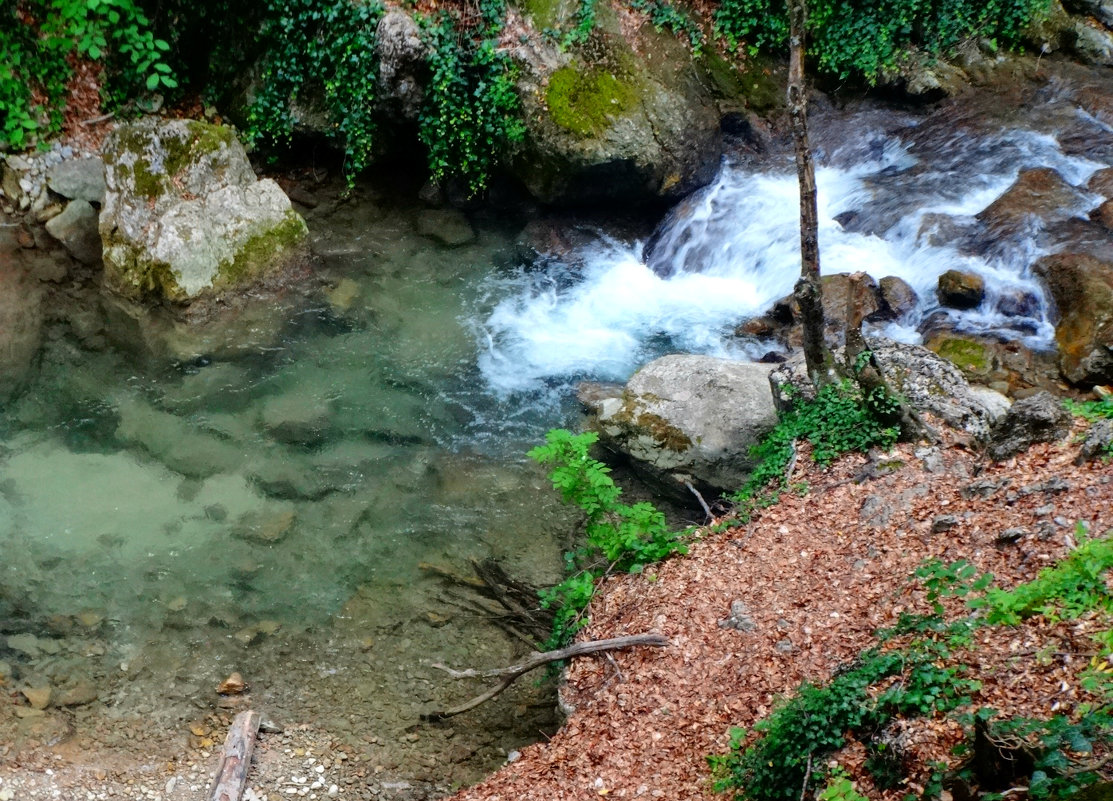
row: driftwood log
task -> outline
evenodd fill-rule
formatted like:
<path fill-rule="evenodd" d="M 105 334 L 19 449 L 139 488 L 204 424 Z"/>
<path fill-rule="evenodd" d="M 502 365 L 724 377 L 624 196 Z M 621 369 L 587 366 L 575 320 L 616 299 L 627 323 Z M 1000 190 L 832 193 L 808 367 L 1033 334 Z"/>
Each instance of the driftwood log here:
<path fill-rule="evenodd" d="M 221 760 L 209 794 L 209 801 L 241 801 L 245 788 L 253 750 L 261 722 L 260 713 L 252 710 L 239 713 L 232 722 L 224 744 Z"/>
<path fill-rule="evenodd" d="M 446 672 L 453 678 L 502 678 L 497 685 L 461 705 L 448 710 L 422 715 L 423 720 L 433 722 L 443 720 L 470 710 L 495 697 L 510 686 L 520 676 L 546 664 L 588 654 L 617 650 L 637 646 L 647 646 L 662 647 L 670 644 L 667 638 L 659 634 L 643 634 L 576 643 L 565 648 L 542 653 L 533 652 L 521 663 L 504 668 L 485 670 L 456 670 L 438 663 L 431 666 Z"/>

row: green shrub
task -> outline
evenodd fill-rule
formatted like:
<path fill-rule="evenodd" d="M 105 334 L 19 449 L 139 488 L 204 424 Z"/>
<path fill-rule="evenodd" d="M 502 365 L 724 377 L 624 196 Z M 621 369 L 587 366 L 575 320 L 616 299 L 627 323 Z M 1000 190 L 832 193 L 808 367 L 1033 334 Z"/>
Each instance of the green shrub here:
<path fill-rule="evenodd" d="M 848 2 L 833 0 L 812 0 L 809 4 L 809 50 L 821 69 L 844 78 L 853 73 L 863 76 L 871 83 L 898 67 L 902 54 L 911 46 L 933 55 L 941 55 L 966 38 L 984 38 L 997 47 L 1015 44 L 1026 28 L 1049 8 L 1049 0 L 852 0 Z M 731 46 L 746 46 L 752 50 L 784 50 L 787 45 L 787 12 L 784 0 L 723 0 L 715 15 L 716 28 Z"/>
<path fill-rule="evenodd" d="M 744 517 L 753 508 L 769 501 L 766 491 L 772 488 L 774 497 L 784 485 L 786 467 L 793 456 L 797 439 L 811 442 L 813 458 L 820 464 L 828 464 L 842 454 L 853 451 L 864 451 L 874 446 L 889 447 L 898 440 L 899 428 L 885 423 L 891 401 L 877 397 L 863 398 L 857 387 L 847 380 L 840 384 L 824 387 L 812 401 L 798 400 L 790 411 L 782 415 L 777 425 L 750 453 L 757 465 L 744 486 L 733 497 Z"/>
<path fill-rule="evenodd" d="M 177 80 L 172 69 L 164 60 L 170 44 L 154 36 L 149 21 L 134 0 L 27 0 L 19 4 L 11 3 L 0 15 L 0 53 L 4 54 L 0 68 L 0 147 L 23 149 L 32 139 L 57 132 L 61 125 L 65 85 L 72 72 L 67 58 L 73 54 L 103 65 L 105 100 L 120 105 L 129 92 L 176 88 Z M 32 99 L 37 91 L 46 101 L 38 104 Z"/>
<path fill-rule="evenodd" d="M 651 504 L 644 502 L 629 505 L 619 502 L 622 492 L 610 476 L 610 468 L 589 456 L 589 449 L 599 438 L 593 431 L 577 435 L 563 429 L 553 429 L 546 434 L 546 443 L 531 450 L 528 455 L 540 464 L 555 465 L 549 475 L 554 487 L 561 495 L 563 501 L 580 508 L 585 514 L 587 547 L 566 556 L 568 578 L 540 595 L 543 608 L 555 608 L 556 612 L 553 635 L 546 645 L 553 649 L 565 645 L 586 622 L 583 613 L 591 599 L 595 579 L 611 569 L 637 573 L 646 565 L 676 553 L 685 553 L 686 549 L 678 534 L 669 531 L 663 514 Z"/>
<path fill-rule="evenodd" d="M 248 113 L 247 137 L 253 141 L 272 144 L 288 142 L 296 123 L 290 109 L 312 88 L 320 90 L 333 128 L 332 135 L 345 155 L 344 172 L 350 182 L 370 162 L 375 134 L 375 94 L 377 85 L 376 28 L 384 10 L 379 2 L 352 2 L 348 0 L 267 0 L 260 36 L 264 53 L 258 91 Z"/>
<path fill-rule="evenodd" d="M 493 167 L 509 145 L 522 139 L 525 129 L 520 117 L 520 102 L 515 89 L 515 69 L 509 57 L 497 49 L 497 41 L 504 21 L 505 7 L 503 0 L 484 0 L 480 5 L 482 21 L 474 31 L 461 31 L 458 23 L 446 12 L 425 25 L 425 35 L 431 50 L 430 62 L 431 78 L 426 94 L 426 102 L 419 119 L 419 136 L 426 148 L 431 177 L 435 182 L 452 175 L 466 182 L 470 196 L 485 190 Z"/>

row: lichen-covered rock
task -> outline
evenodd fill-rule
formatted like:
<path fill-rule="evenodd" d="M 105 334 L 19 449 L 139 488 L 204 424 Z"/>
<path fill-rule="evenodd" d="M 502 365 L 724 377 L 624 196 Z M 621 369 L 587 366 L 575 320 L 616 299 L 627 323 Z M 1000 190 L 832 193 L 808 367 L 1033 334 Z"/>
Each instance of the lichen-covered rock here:
<path fill-rule="evenodd" d="M 1113 262 L 1101 261 L 1087 254 L 1059 253 L 1040 260 L 1034 270 L 1046 283 L 1057 307 L 1060 319 L 1056 327 L 1056 340 L 1059 348 L 1061 373 L 1071 382 L 1085 385 L 1113 383 Z"/>
<path fill-rule="evenodd" d="M 527 129 L 524 145 L 512 168 L 535 197 L 547 203 L 587 202 L 617 199 L 631 201 L 680 198 L 710 181 L 717 171 L 722 151 L 719 111 L 688 50 L 669 34 L 656 33 L 649 25 L 632 34 L 622 29 L 613 7 L 599 2 L 597 26 L 588 45 L 593 55 L 586 60 L 539 35 L 552 8 L 538 9 L 531 16 L 534 30 L 514 53 L 521 65 L 519 88 Z"/>
<path fill-rule="evenodd" d="M 685 492 L 683 481 L 720 490 L 734 490 L 741 486 L 755 465 L 749 452 L 776 423 L 777 418 L 768 378 L 770 366 L 697 355 L 667 355 L 643 367 L 629 380 L 621 394 L 609 397 L 596 395 L 590 404 L 596 415 L 594 425 L 600 432 L 603 445 L 631 457 L 637 465 L 669 487 Z"/>
<path fill-rule="evenodd" d="M 987 454 L 993 459 L 998 461 L 1009 458 L 1040 442 L 1054 442 L 1066 436 L 1070 431 L 1072 419 L 1059 400 L 1048 392 L 1040 392 L 1013 404 L 1006 415 L 994 425 L 987 442 Z"/>
<path fill-rule="evenodd" d="M 376 31 L 376 48 L 379 60 L 379 83 L 381 100 L 392 106 L 404 119 L 415 120 L 420 112 L 424 96 L 422 81 L 428 71 L 426 63 L 428 48 L 413 17 L 401 9 L 396 8 L 388 11 L 379 21 Z"/>
<path fill-rule="evenodd" d="M 243 286 L 276 269 L 299 254 L 307 233 L 305 224 L 277 184 L 270 180 L 257 180 L 233 129 L 196 121 L 149 119 L 120 127 L 107 139 L 104 150 L 107 190 L 100 220 L 107 286 L 130 299 L 154 298 L 186 303 L 204 295 L 212 295 Z"/>
<path fill-rule="evenodd" d="M 924 347 L 871 338 L 869 343 L 873 353 L 891 387 L 916 410 L 936 415 L 955 428 L 966 431 L 980 438 L 985 437 L 1009 401 L 998 393 L 984 388 L 973 389 L 956 366 Z M 815 393 L 807 374 L 802 352 L 776 368 L 770 375 L 775 400 L 781 408 L 790 407 L 794 397 L 813 398 Z M 835 355 L 840 362 L 843 358 L 840 348 Z M 789 384 L 793 388 L 790 393 L 786 388 Z"/>

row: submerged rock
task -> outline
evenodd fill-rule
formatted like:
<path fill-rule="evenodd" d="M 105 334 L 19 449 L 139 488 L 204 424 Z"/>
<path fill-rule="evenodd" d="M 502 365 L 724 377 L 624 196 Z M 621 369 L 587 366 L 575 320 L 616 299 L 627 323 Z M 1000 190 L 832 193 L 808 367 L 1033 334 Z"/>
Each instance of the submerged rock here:
<path fill-rule="evenodd" d="M 23 386 L 29 376 L 42 343 L 44 317 L 43 291 L 24 264 L 19 243 L 10 233 L 12 229 L 0 227 L 0 402 L 4 402 Z"/>
<path fill-rule="evenodd" d="M 669 355 L 651 362 L 633 375 L 619 396 L 599 399 L 593 406 L 596 416 L 595 424 L 606 447 L 628 455 L 651 476 L 673 491 L 687 494 L 684 481 L 721 490 L 734 490 L 742 485 L 755 464 L 749 452 L 776 423 L 777 417 L 769 384 L 769 366 L 696 355 Z"/>
<path fill-rule="evenodd" d="M 191 120 L 145 120 L 118 128 L 106 142 L 104 150 L 107 190 L 100 220 L 107 287 L 130 299 L 154 298 L 182 302 L 243 287 L 299 255 L 308 230 L 278 185 L 269 179 L 257 180 L 233 129 Z"/>
<path fill-rule="evenodd" d="M 1085 385 L 1113 383 L 1113 262 L 1099 260 L 1089 255 L 1076 253 L 1059 253 L 1040 260 L 1034 269 L 1045 281 L 1057 306 L 1060 318 L 1056 328 L 1056 338 L 1059 348 L 1061 373 L 1071 382 Z"/>
<path fill-rule="evenodd" d="M 61 243 L 74 258 L 82 263 L 90 266 L 99 264 L 101 260 L 101 242 L 98 230 L 98 217 L 96 211 L 89 202 L 83 199 L 77 199 L 68 203 L 63 211 L 46 222 L 45 227 L 48 233 Z"/>

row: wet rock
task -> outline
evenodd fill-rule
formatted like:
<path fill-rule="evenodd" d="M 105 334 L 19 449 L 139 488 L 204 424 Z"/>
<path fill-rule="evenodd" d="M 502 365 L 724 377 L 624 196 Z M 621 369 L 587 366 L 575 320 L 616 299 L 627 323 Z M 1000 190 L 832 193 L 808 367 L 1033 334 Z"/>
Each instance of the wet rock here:
<path fill-rule="evenodd" d="M 1069 433 L 1072 421 L 1071 415 L 1063 407 L 1059 399 L 1047 392 L 1041 392 L 1030 397 L 1017 401 L 1002 420 L 993 427 L 987 442 L 987 453 L 992 460 L 999 461 L 1009 458 L 1040 442 L 1053 442 L 1061 439 Z"/>
<path fill-rule="evenodd" d="M 246 513 L 238 519 L 232 531 L 233 536 L 247 541 L 265 545 L 272 545 L 282 541 L 292 530 L 296 521 L 296 514 L 291 508 L 277 511 L 259 511 Z"/>
<path fill-rule="evenodd" d="M 89 157 L 77 159 L 69 159 L 52 166 L 47 173 L 47 186 L 58 195 L 71 200 L 80 200 L 99 205 L 103 203 L 106 190 L 104 161 L 99 157 Z"/>
<path fill-rule="evenodd" d="M 427 209 L 420 213 L 417 220 L 417 229 L 420 234 L 430 237 L 447 246 L 453 247 L 471 243 L 475 241 L 476 237 L 474 230 L 464 215 L 459 211 L 452 209 Z"/>
<path fill-rule="evenodd" d="M 1096 171 L 1091 178 L 1087 186 L 1088 191 L 1113 199 L 1113 167 L 1108 167 L 1103 169 Z"/>
<path fill-rule="evenodd" d="M 34 658 L 38 657 L 42 652 L 39 640 L 34 634 L 17 634 L 7 636 L 7 646 L 10 650 L 25 654 L 29 657 Z"/>
<path fill-rule="evenodd" d="M 237 695 L 242 693 L 247 689 L 247 685 L 239 672 L 233 672 L 217 686 L 216 692 L 222 695 Z"/>
<path fill-rule="evenodd" d="M 21 692 L 30 705 L 32 709 L 43 710 L 50 706 L 53 689 L 49 686 L 41 687 L 29 687 L 21 689 Z"/>
<path fill-rule="evenodd" d="M 1094 423 L 1087 432 L 1081 445 L 1079 455 L 1075 461 L 1076 466 L 1086 462 L 1099 458 L 1108 458 L 1113 455 L 1113 420 L 1103 419 Z"/>
<path fill-rule="evenodd" d="M 161 411 L 138 399 L 129 399 L 118 404 L 119 422 L 115 435 L 123 441 L 139 446 L 171 469 L 186 476 L 205 477 L 220 473 L 232 472 L 245 461 L 242 448 L 218 437 L 199 430 L 187 420 L 176 415 Z"/>
<path fill-rule="evenodd" d="M 1059 348 L 1061 373 L 1071 382 L 1086 385 L 1112 383 L 1113 379 L 1113 261 L 1100 261 L 1086 254 L 1060 253 L 1040 259 L 1033 269 L 1046 283 L 1058 309 L 1060 319 L 1056 326 L 1056 340 Z"/>
<path fill-rule="evenodd" d="M 1091 214 L 1091 218 L 1096 222 L 1113 231 L 1113 200 L 1107 200 L 1095 209 Z"/>
<path fill-rule="evenodd" d="M 851 283 L 849 273 L 838 273 L 821 277 L 822 299 L 825 323 L 825 337 L 831 346 L 841 345 L 847 324 L 848 300 Z M 777 300 L 760 320 L 774 324 L 779 320 L 790 326 L 789 330 L 780 332 L 781 337 L 790 345 L 799 347 L 802 342 L 801 312 L 793 294 Z M 867 276 L 866 283 L 868 290 L 864 297 L 863 317 L 870 319 L 888 319 L 878 285 L 872 278 Z"/>
<path fill-rule="evenodd" d="M 596 417 L 593 425 L 600 431 L 604 446 L 630 456 L 636 464 L 676 494 L 687 494 L 683 480 L 720 489 L 735 489 L 743 483 L 754 463 L 749 451 L 776 423 L 777 417 L 769 387 L 767 366 L 704 356 L 674 355 L 660 358 L 639 370 L 628 382 L 620 399 L 604 399 L 593 407 Z"/>
<path fill-rule="evenodd" d="M 87 705 L 97 700 L 98 694 L 96 687 L 89 680 L 79 680 L 71 685 L 63 688 L 58 692 L 53 702 L 56 707 L 73 707 Z"/>
<path fill-rule="evenodd" d="M 1088 205 L 1085 194 L 1068 184 L 1058 172 L 1050 168 L 1037 168 L 1021 171 L 1014 185 L 976 216 L 986 227 L 986 238 L 982 242 L 982 246 L 991 247 L 997 239 L 1009 239 L 1030 230 L 1033 223 L 1045 229 L 1052 223 L 1068 220 Z"/>
<path fill-rule="evenodd" d="M 891 386 L 916 410 L 935 414 L 950 425 L 980 438 L 986 435 L 1000 406 L 999 402 L 987 403 L 983 392 L 972 392 L 970 384 L 954 365 L 923 347 L 872 337 L 869 341 L 874 355 Z M 769 374 L 777 405 L 782 408 L 790 407 L 794 397 L 814 398 L 814 389 L 808 377 L 802 353 L 797 354 Z M 836 351 L 836 358 L 842 360 L 841 349 Z M 795 396 L 785 389 L 791 384 Z"/>
<path fill-rule="evenodd" d="M 878 288 L 881 300 L 881 309 L 878 315 L 880 319 L 900 319 L 917 307 L 919 300 L 917 293 L 907 282 L 896 276 L 886 276 L 880 280 Z"/>
<path fill-rule="evenodd" d="M 352 279 L 343 278 L 335 286 L 325 292 L 325 297 L 335 312 L 342 314 L 348 312 L 359 298 L 361 291 L 360 285 Z"/>
<path fill-rule="evenodd" d="M 260 419 L 263 427 L 269 435 L 280 442 L 299 445 L 316 445 L 323 441 L 328 433 L 333 404 L 327 399 L 307 390 L 299 390 L 268 399 L 263 405 L 260 415 Z"/>
<path fill-rule="evenodd" d="M 44 316 L 42 288 L 25 267 L 18 242 L 5 236 L 8 230 L 0 226 L 0 404 L 13 396 L 24 384 L 29 376 L 42 343 Z"/>
<path fill-rule="evenodd" d="M 1089 15 L 1093 17 L 1109 28 L 1113 28 L 1113 0 L 1064 0 L 1064 6 L 1069 10 L 1075 13 Z"/>
<path fill-rule="evenodd" d="M 118 127 L 109 137 L 104 148 L 107 190 L 100 220 L 107 286 L 124 297 L 135 299 L 151 298 L 182 302 L 241 288 L 301 257 L 307 227 L 275 181 L 257 179 L 232 128 L 195 121 L 148 119 Z"/>
<path fill-rule="evenodd" d="M 74 200 L 67 204 L 63 212 L 47 221 L 44 228 L 65 247 L 71 256 L 86 265 L 93 266 L 100 263 L 102 256 L 97 213 L 86 200 Z"/>
<path fill-rule="evenodd" d="M 941 304 L 950 308 L 963 309 L 972 309 L 978 307 L 982 302 L 985 296 L 985 284 L 984 279 L 974 273 L 964 272 L 951 269 L 939 276 L 937 288 L 937 295 Z"/>

